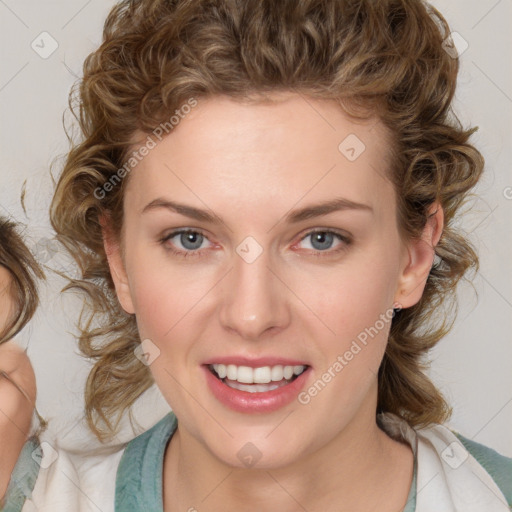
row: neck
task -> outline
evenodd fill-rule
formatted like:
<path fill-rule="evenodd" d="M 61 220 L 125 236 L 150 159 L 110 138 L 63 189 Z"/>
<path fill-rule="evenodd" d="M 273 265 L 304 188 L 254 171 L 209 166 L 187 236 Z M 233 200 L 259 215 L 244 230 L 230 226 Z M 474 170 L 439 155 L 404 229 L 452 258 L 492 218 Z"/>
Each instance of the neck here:
<path fill-rule="evenodd" d="M 311 511 L 316 510 L 341 512 L 370 511 L 402 510 L 405 505 L 413 474 L 413 454 L 409 446 L 393 440 L 377 426 L 374 406 L 360 410 L 350 423 L 334 438 L 319 450 L 296 460 L 293 464 L 272 469 L 236 468 L 225 464 L 211 453 L 205 446 L 192 436 L 178 427 L 167 448 L 164 460 L 164 511 L 169 512 L 179 510 L 208 512 L 221 510 L 272 511 L 289 512 L 301 510 Z"/>

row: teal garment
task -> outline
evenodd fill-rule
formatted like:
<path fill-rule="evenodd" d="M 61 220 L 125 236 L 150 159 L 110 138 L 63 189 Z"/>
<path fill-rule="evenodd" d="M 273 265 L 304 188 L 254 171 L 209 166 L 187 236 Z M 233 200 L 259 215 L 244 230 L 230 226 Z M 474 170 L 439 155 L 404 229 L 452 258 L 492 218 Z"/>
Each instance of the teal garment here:
<path fill-rule="evenodd" d="M 417 458 L 415 454 L 414 456 L 413 477 L 407 500 L 406 505 L 402 512 L 415 512 L 416 508 L 417 477 Z"/>
<path fill-rule="evenodd" d="M 505 457 L 494 450 L 486 446 L 469 439 L 454 431 L 453 432 L 464 446 L 477 460 L 491 476 L 506 498 L 508 506 L 512 509 L 512 458 Z"/>
<path fill-rule="evenodd" d="M 31 437 L 26 442 L 23 447 L 17 462 L 13 470 L 4 500 L 4 504 L 0 509 L 3 512 L 20 512 L 24 505 L 26 498 L 30 498 L 40 469 L 40 463 L 43 453 L 40 445 L 36 437 Z"/>
<path fill-rule="evenodd" d="M 116 474 L 115 505 L 115 512 L 163 512 L 162 482 L 163 462 L 166 445 L 177 428 L 177 420 L 174 413 L 170 412 L 154 426 L 128 443 L 124 451 Z M 42 457 L 42 450 L 37 438 L 32 437 L 25 444 L 11 476 L 2 512 L 21 512 L 26 499 L 31 497 L 39 471 L 39 462 Z M 456 432 L 451 431 L 492 477 L 505 496 L 508 504 L 512 509 L 512 458 L 505 457 L 492 449 L 469 439 Z M 415 456 L 413 478 L 406 506 L 402 512 L 416 512 L 416 486 L 417 460 Z"/>
<path fill-rule="evenodd" d="M 167 444 L 177 428 L 177 419 L 172 411 L 153 427 L 128 443 L 117 470 L 116 485 L 115 512 L 163 512 L 163 500 L 162 493 L 163 485 L 162 478 L 164 453 Z M 406 506 L 403 512 L 414 512 L 416 507 L 416 482 L 417 462 L 415 457 L 413 479 Z"/>
<path fill-rule="evenodd" d="M 135 512 L 139 511 L 150 512 L 163 512 L 162 480 L 164 452 L 167 444 L 177 427 L 177 419 L 172 411 L 154 426 L 128 443 L 119 464 L 116 479 L 115 504 L 115 511 Z"/>
<path fill-rule="evenodd" d="M 152 428 L 128 443 L 119 465 L 116 480 L 115 512 L 163 512 L 162 484 L 163 459 L 166 445 L 177 428 L 177 420 L 174 413 L 170 412 Z M 512 507 L 512 458 L 508 458 L 489 448 L 452 431 L 465 447 L 488 472 L 506 497 L 508 504 Z M 406 505 L 403 512 L 415 512 L 416 506 L 416 492 L 417 460 L 415 456 L 413 478 Z"/>

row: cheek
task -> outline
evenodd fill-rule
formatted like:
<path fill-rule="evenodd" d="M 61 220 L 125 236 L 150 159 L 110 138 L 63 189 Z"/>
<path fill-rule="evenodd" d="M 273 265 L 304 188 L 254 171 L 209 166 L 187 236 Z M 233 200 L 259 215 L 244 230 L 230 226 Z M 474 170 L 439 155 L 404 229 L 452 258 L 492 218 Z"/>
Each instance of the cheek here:
<path fill-rule="evenodd" d="M 171 333 L 176 325 L 184 319 L 186 315 L 191 313 L 191 308 L 205 292 L 205 285 L 198 282 L 196 278 L 189 278 L 190 274 L 186 272 L 169 271 L 165 272 L 159 271 L 154 267 L 140 266 L 134 274 L 130 285 L 140 332 L 142 336 L 153 338 L 157 340 L 165 340 Z"/>
<path fill-rule="evenodd" d="M 11 322 L 15 311 L 14 301 L 13 301 L 9 291 L 10 286 L 8 282 L 2 283 L 0 281 L 0 334 L 6 327 L 10 320 Z"/>
<path fill-rule="evenodd" d="M 372 251 L 368 257 L 363 255 L 328 273 L 305 274 L 307 278 L 303 279 L 300 289 L 296 289 L 299 296 L 307 298 L 307 305 L 318 316 L 312 316 L 305 327 L 311 342 L 316 345 L 316 352 L 322 354 L 317 378 L 321 378 L 326 371 L 330 373 L 324 376 L 334 382 L 330 389 L 316 404 L 320 405 L 325 399 L 325 407 L 330 407 L 332 397 L 336 396 L 340 406 L 348 407 L 356 397 L 361 397 L 375 379 L 385 351 L 393 314 L 393 304 L 396 275 L 393 258 L 374 257 L 379 251 Z M 335 379 L 329 375 L 336 375 Z"/>
<path fill-rule="evenodd" d="M 196 272 L 193 263 L 189 266 L 173 262 L 162 247 L 153 247 L 154 242 L 140 239 L 133 235 L 134 229 L 127 236 L 127 244 L 130 249 L 127 253 L 126 263 L 129 280 L 130 293 L 134 306 L 141 338 L 148 338 L 158 340 L 163 340 L 176 323 L 180 321 L 205 292 L 206 283 L 200 273 Z"/>
<path fill-rule="evenodd" d="M 307 307 L 312 311 L 338 336 L 342 335 L 346 339 L 347 335 L 354 336 L 366 327 L 373 325 L 382 314 L 392 309 L 397 276 L 392 259 L 373 260 L 364 256 L 360 258 L 355 257 L 349 262 L 331 270 L 318 270 L 314 272 L 300 272 L 301 279 L 296 278 L 294 289 Z"/>
<path fill-rule="evenodd" d="M 182 385 L 187 389 L 191 389 L 186 364 L 191 347 L 190 341 L 199 337 L 193 330 L 201 327 L 200 322 L 194 322 L 195 306 L 205 291 L 196 281 L 186 277 L 189 273 L 166 270 L 153 265 L 140 265 L 132 269 L 130 286 L 135 307 L 137 326 L 141 340 L 150 340 L 154 358 L 149 368 L 157 385 L 172 408 L 176 407 L 187 398 L 182 395 Z"/>

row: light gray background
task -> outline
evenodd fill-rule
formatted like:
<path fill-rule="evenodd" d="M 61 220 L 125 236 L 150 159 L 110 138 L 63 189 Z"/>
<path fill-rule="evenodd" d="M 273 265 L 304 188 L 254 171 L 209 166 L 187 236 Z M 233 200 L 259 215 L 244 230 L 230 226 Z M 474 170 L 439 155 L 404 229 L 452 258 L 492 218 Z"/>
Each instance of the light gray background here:
<path fill-rule="evenodd" d="M 460 288 L 460 312 L 454 329 L 433 351 L 432 376 L 455 408 L 449 426 L 477 441 L 512 457 L 512 197 L 512 75 L 511 62 L 512 34 L 512 0 L 438 0 L 433 3 L 445 15 L 453 31 L 458 32 L 469 46 L 461 56 L 461 68 L 455 106 L 461 122 L 481 127 L 473 140 L 486 157 L 487 169 L 463 226 L 471 234 L 481 256 L 481 270 L 474 281 L 478 298 L 468 284 Z M 0 86 L 1 151 L 0 172 L 0 214 L 12 217 L 25 226 L 24 233 L 28 243 L 43 263 L 54 268 L 69 268 L 69 262 L 63 254 L 53 252 L 47 213 L 52 190 L 49 168 L 52 161 L 66 152 L 67 144 L 62 125 L 62 115 L 67 107 L 68 92 L 75 79 L 80 76 L 83 59 L 100 44 L 103 21 L 114 2 L 96 0 L 48 1 L 0 0 L 1 65 Z M 83 434 L 82 427 L 76 428 L 82 406 L 82 392 L 88 366 L 78 355 L 73 335 L 79 300 L 71 295 L 59 296 L 63 280 L 48 271 L 48 283 L 42 287 L 42 305 L 33 321 L 19 336 L 18 342 L 27 348 L 36 372 L 38 387 L 38 408 L 44 416 L 58 420 L 76 441 Z M 138 404 L 136 416 L 141 429 L 148 428 L 168 411 L 159 391 L 152 389 Z M 31 42 L 40 40 L 45 30 L 58 42 L 58 48 L 46 59 L 32 49 Z M 19 198 L 24 188 L 26 214 Z M 50 49 L 47 38 L 44 51 Z M 132 435 L 127 431 L 119 439 Z M 57 160 L 55 171 L 61 170 Z"/>

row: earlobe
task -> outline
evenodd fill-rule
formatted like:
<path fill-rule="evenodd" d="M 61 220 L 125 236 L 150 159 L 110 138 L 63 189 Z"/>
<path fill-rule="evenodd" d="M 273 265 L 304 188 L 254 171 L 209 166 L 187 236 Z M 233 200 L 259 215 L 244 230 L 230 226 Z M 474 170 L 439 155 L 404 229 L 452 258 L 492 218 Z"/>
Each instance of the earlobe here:
<path fill-rule="evenodd" d="M 100 222 L 102 229 L 103 243 L 110 271 L 115 287 L 118 299 L 123 309 L 129 314 L 134 314 L 135 311 L 132 299 L 127 275 L 124 263 L 122 257 L 120 244 L 116 237 L 114 237 L 110 228 L 109 223 L 105 217 L 101 217 Z"/>
<path fill-rule="evenodd" d="M 428 218 L 420 239 L 410 241 L 407 248 L 407 255 L 405 266 L 402 270 L 395 298 L 395 302 L 400 303 L 402 308 L 410 307 L 418 303 L 422 295 L 435 258 L 435 247 L 438 243 L 441 237 L 444 225 L 444 213 L 440 204 L 436 202 L 431 205 Z"/>

